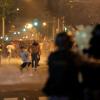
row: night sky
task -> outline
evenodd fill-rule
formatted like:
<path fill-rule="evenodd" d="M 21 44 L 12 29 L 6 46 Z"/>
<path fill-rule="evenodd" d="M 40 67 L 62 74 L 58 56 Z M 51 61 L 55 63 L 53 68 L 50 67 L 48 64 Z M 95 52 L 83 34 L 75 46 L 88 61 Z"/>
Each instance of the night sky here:
<path fill-rule="evenodd" d="M 41 16 L 46 8 L 46 0 L 17 0 L 17 3 L 19 4 L 17 4 L 20 9 L 20 13 L 22 18 L 25 19 L 31 19 L 36 17 L 40 17 L 40 14 Z"/>
<path fill-rule="evenodd" d="M 71 23 L 82 24 L 87 23 L 85 24 L 100 22 L 100 0 L 17 0 L 17 4 L 20 9 L 20 13 L 23 20 L 30 20 L 37 17 L 44 17 L 44 19 L 47 15 L 47 14 L 52 17 L 55 16 L 64 16 L 66 17 L 66 21 L 71 24 Z"/>
<path fill-rule="evenodd" d="M 12 24 L 17 24 L 17 26 L 21 26 L 25 24 L 26 22 L 31 21 L 36 18 L 45 19 L 47 19 L 55 17 L 60 17 L 65 16 L 65 20 L 66 24 L 75 24 L 73 25 L 82 24 L 91 24 L 100 23 L 100 0 L 16 0 L 16 5 L 15 7 L 20 9 L 19 12 L 12 22 L 10 22 L 10 16 L 9 17 L 8 23 L 9 21 L 11 25 Z"/>

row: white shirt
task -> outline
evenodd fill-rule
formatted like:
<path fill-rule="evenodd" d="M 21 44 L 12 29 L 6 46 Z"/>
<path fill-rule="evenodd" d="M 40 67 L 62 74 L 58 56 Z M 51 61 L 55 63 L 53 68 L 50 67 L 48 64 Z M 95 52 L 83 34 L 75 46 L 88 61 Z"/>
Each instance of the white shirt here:
<path fill-rule="evenodd" d="M 23 62 L 30 62 L 28 52 L 26 51 L 21 51 L 20 54 L 20 56 Z"/>

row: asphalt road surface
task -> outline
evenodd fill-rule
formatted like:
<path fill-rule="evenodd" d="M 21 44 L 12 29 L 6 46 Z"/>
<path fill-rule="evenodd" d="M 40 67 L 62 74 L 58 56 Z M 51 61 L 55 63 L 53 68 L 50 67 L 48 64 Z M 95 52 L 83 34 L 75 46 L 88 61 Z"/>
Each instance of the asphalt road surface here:
<path fill-rule="evenodd" d="M 10 60 L 7 58 L 2 58 L 0 68 L 0 87 L 3 88 L 3 86 L 10 85 L 8 86 L 12 86 L 12 85 L 16 87 L 18 84 L 22 84 L 23 89 L 25 87 L 27 86 L 23 84 L 33 84 L 34 89 L 38 89 L 44 86 L 45 83 L 48 76 L 48 71 L 47 73 L 48 68 L 46 64 L 46 59 L 48 58 L 44 57 L 41 57 L 41 59 L 39 65 L 41 66 L 38 66 L 37 70 L 32 69 L 31 65 L 29 68 L 24 68 L 24 69 L 22 72 L 20 69 L 21 60 L 18 58 L 11 58 Z M 17 98 L 6 98 L 3 100 L 17 100 Z M 39 100 L 47 100 L 47 98 L 45 97 L 39 97 Z M 13 90 L 14 88 L 15 87 L 10 88 Z"/>

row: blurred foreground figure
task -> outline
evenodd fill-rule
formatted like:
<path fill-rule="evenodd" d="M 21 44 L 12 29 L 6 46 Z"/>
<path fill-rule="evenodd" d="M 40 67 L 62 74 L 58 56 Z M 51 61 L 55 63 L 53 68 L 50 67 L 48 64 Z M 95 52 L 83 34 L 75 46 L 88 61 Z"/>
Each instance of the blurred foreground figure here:
<path fill-rule="evenodd" d="M 77 57 L 75 53 L 73 52 L 72 51 L 73 43 L 71 37 L 66 34 L 68 33 L 63 32 L 58 34 L 55 40 L 56 51 L 52 52 L 49 57 L 48 60 L 48 66 L 49 76 L 47 81 L 43 89 L 43 92 L 47 95 L 49 100 L 83 100 L 78 98 L 80 98 L 80 93 L 81 93 L 79 89 L 80 89 L 78 79 L 78 69 L 76 61 L 77 61 Z"/>
<path fill-rule="evenodd" d="M 92 32 L 92 37 L 90 41 L 90 47 L 88 49 L 84 49 L 84 53 L 88 56 L 83 60 L 85 60 L 81 68 L 81 70 L 83 78 L 84 94 L 84 100 L 100 100 L 100 24 L 97 24 Z"/>
<path fill-rule="evenodd" d="M 92 37 L 89 44 L 91 46 L 87 49 L 84 49 L 84 54 L 85 52 L 88 56 L 98 59 L 100 59 L 100 24 L 96 25 L 96 26 L 92 32 Z"/>

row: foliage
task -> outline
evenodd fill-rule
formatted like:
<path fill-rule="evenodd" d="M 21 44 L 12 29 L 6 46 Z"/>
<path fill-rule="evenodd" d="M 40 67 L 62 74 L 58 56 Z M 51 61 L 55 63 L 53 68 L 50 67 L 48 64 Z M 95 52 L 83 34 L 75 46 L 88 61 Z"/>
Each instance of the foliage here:
<path fill-rule="evenodd" d="M 15 0 L 0 0 L 0 14 L 1 16 L 5 16 L 5 17 L 11 14 L 12 13 L 14 8 L 15 8 L 15 3 L 16 5 Z"/>

